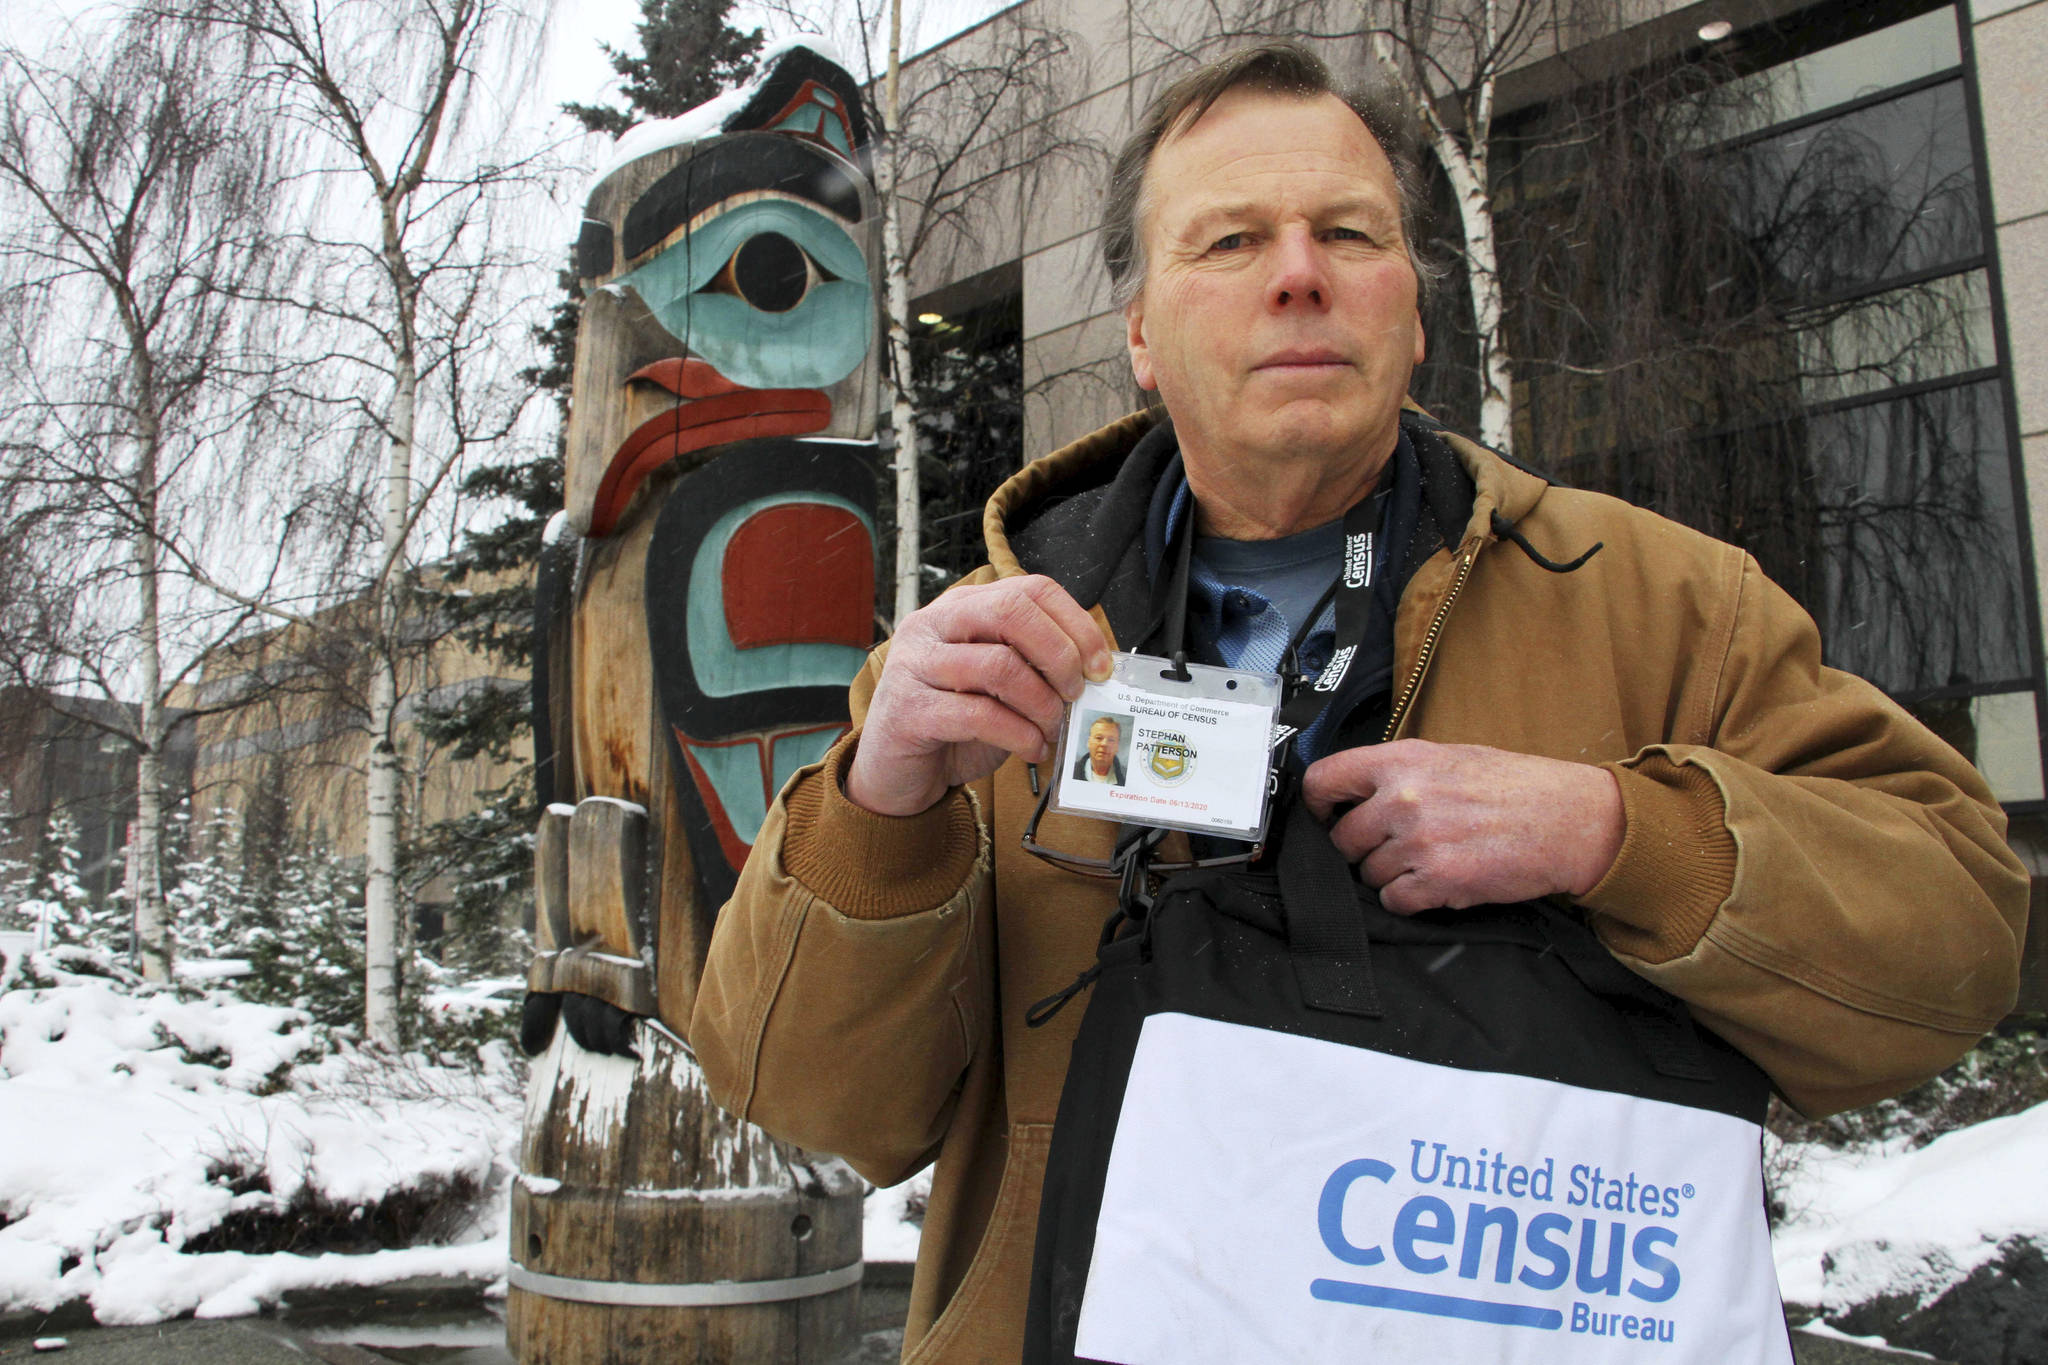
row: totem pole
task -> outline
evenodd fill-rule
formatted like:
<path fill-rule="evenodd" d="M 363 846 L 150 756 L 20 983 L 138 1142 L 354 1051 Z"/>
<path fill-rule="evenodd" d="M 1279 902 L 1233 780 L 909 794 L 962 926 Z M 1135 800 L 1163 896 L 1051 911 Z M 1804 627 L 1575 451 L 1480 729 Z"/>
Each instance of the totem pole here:
<path fill-rule="evenodd" d="M 772 53 L 757 81 L 678 118 L 630 130 L 589 196 L 576 261 L 584 289 L 565 463 L 565 510 L 550 528 L 539 584 L 534 727 L 546 813 L 536 838 L 536 941 L 522 1041 L 535 1056 L 513 1203 L 508 1341 L 528 1365 L 653 1361 L 826 1361 L 852 1344 L 861 1264 L 861 1183 L 843 1163 L 792 1149 L 716 1108 L 684 1040 L 712 926 L 778 787 L 847 729 L 845 690 L 873 638 L 878 207 L 865 171 L 866 128 L 855 81 L 816 49 L 793 45 Z"/>

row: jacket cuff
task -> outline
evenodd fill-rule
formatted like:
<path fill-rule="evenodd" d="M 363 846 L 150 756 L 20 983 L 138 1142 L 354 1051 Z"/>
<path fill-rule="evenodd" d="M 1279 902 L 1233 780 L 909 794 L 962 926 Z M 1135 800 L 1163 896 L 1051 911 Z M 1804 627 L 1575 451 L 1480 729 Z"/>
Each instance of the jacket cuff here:
<path fill-rule="evenodd" d="M 1674 762 L 1666 753 L 1652 749 L 1623 764 L 1604 764 L 1617 780 L 1624 805 L 1625 829 L 1622 847 L 1606 876 L 1578 902 L 1602 918 L 1597 927 L 1611 950 L 1652 963 L 1662 963 L 1690 954 L 1733 890 L 1737 859 L 1736 842 L 1727 828 L 1724 796 L 1710 773 L 1702 767 Z"/>
<path fill-rule="evenodd" d="M 966 882 L 979 850 L 979 828 L 972 805 L 963 789 L 953 788 L 933 807 L 915 816 L 897 817 L 877 814 L 855 804 L 844 793 L 844 775 L 858 744 L 857 731 L 838 742 L 818 767 L 798 777 L 785 796 L 787 819 L 782 862 L 790 875 L 821 900 L 852 919 L 883 919 L 929 911 L 951 900 Z"/>

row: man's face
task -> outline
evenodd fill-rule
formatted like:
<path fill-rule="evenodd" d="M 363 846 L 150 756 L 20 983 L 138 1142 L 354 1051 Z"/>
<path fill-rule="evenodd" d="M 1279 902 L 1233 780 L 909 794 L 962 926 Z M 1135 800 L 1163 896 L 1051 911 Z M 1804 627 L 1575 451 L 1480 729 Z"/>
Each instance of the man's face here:
<path fill-rule="evenodd" d="M 1120 744 L 1120 728 L 1114 721 L 1098 720 L 1090 728 L 1088 738 L 1088 750 L 1090 762 L 1094 772 L 1098 774 L 1108 774 Z"/>
<path fill-rule="evenodd" d="M 1402 231 L 1398 187 L 1391 164 L 1356 114 L 1332 94 L 1300 99 L 1240 88 L 1226 93 L 1193 126 L 1168 134 L 1150 158 L 1141 231 L 1148 266 L 1141 296 L 1127 308 L 1128 339 L 1137 382 L 1161 393 L 1189 461 L 1383 459 L 1395 446 L 1401 400 L 1424 348 L 1415 277 Z"/>

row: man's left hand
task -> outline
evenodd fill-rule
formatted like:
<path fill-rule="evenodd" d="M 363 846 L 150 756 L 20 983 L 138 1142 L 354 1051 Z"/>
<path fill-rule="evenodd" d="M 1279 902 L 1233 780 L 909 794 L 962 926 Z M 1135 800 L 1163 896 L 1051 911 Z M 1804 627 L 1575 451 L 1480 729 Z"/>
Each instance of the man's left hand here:
<path fill-rule="evenodd" d="M 1405 914 L 1433 908 L 1516 902 L 1558 893 L 1581 897 L 1603 878 L 1620 850 L 1625 824 L 1620 790 L 1613 775 L 1603 768 L 1477 746 L 1404 740 L 1334 753 L 1308 767 L 1302 793 L 1317 818 L 1327 821 L 1337 807 L 1357 802 L 1331 826 L 1332 840 L 1391 910 Z"/>

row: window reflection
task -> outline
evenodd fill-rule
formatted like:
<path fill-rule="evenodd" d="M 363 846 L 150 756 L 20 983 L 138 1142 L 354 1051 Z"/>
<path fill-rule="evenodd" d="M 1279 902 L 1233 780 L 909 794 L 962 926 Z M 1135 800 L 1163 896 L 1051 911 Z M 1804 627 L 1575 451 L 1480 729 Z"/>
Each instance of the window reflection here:
<path fill-rule="evenodd" d="M 1960 43 L 1953 9 L 1945 7 L 1726 83 L 1725 97 L 1714 100 L 1712 120 L 1701 134 L 1717 141 L 1796 119 L 1955 68 L 1960 64 Z"/>
<path fill-rule="evenodd" d="M 1805 310 L 1787 318 L 1797 337 L 1797 373 L 1802 403 L 1816 406 L 1893 388 L 1970 374 L 1996 365 L 1987 272 L 1981 269 L 1933 279 L 1828 307 Z"/>
<path fill-rule="evenodd" d="M 1976 179 L 1961 82 L 1953 81 L 1716 155 L 1712 160 L 1723 179 L 1734 225 L 1749 240 L 1773 294 L 1785 298 L 1828 297 L 1974 256 L 1982 249 Z"/>
<path fill-rule="evenodd" d="M 1953 9 L 1943 8 L 1750 75 L 1724 79 L 1705 67 L 1635 73 L 1583 90 L 1502 137 L 1501 247 L 1508 275 L 1531 284 L 1510 298 L 1518 446 L 1570 482 L 1611 492 L 1745 548 L 1817 619 L 1827 663 L 1862 675 L 1907 703 L 1990 773 L 2002 799 L 2042 799 L 2035 679 L 2005 416 L 2005 378 L 1998 372 L 1980 195 Z"/>
<path fill-rule="evenodd" d="M 1822 624 L 1825 659 L 1900 695 L 2030 677 L 2010 470 L 1998 384 L 1986 382 L 1853 407 L 1811 419 L 1808 436 L 1822 575 L 1814 612 Z"/>

